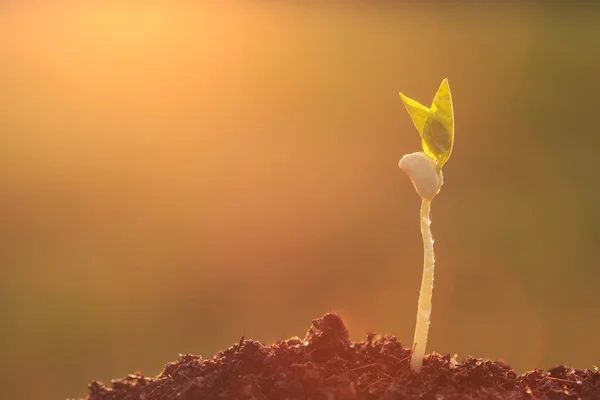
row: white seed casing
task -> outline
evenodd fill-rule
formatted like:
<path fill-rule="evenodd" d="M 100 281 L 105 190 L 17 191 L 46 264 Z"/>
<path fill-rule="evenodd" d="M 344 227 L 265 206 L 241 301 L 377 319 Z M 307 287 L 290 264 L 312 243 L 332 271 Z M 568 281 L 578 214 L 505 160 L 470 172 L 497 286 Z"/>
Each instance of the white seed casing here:
<path fill-rule="evenodd" d="M 399 162 L 399 166 L 410 178 L 418 194 L 424 199 L 431 200 L 439 191 L 443 182 L 443 177 L 441 171 L 437 172 L 435 161 L 422 152 L 408 154 L 403 156 Z"/>

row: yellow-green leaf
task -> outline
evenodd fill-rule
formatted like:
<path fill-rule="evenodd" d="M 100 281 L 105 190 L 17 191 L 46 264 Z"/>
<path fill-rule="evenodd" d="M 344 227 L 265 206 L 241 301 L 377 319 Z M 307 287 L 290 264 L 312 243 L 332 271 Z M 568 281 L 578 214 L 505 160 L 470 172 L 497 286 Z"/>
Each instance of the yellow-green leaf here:
<path fill-rule="evenodd" d="M 435 153 L 440 168 L 449 158 L 452 152 L 454 137 L 454 120 L 452 99 L 450 90 L 448 80 L 444 78 L 434 98 L 431 108 L 431 115 L 428 123 L 426 121 L 423 137 L 429 147 Z"/>
<path fill-rule="evenodd" d="M 426 107 L 414 100 L 409 98 L 402 93 L 399 93 L 400 96 L 412 120 L 420 135 L 422 136 L 425 124 L 430 112 L 430 108 Z"/>
<path fill-rule="evenodd" d="M 423 133 L 422 142 L 423 148 L 425 153 L 433 157 L 437 162 L 438 168 L 441 168 L 449 158 L 452 149 L 451 136 L 449 135 L 447 130 L 441 122 L 436 118 L 435 114 L 432 113 L 426 121 Z"/>
<path fill-rule="evenodd" d="M 400 95 L 410 116 L 422 139 L 422 144 L 424 153 L 437 161 L 438 168 L 441 168 L 448 160 L 452 152 L 454 136 L 454 123 L 452 99 L 449 87 L 448 80 L 444 78 L 434 98 L 431 108 L 427 108 L 416 101 L 409 98 L 400 93 Z"/>

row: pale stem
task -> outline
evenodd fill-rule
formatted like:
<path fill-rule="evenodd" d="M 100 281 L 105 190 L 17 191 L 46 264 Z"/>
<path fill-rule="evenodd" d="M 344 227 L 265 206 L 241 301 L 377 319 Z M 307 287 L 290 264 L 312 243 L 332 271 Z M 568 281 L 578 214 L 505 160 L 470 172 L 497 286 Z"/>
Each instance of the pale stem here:
<path fill-rule="evenodd" d="M 413 371 L 419 372 L 421 369 L 425 352 L 431 313 L 431 303 L 433 287 L 434 273 L 434 262 L 433 239 L 430 227 L 430 210 L 431 200 L 423 199 L 421 207 L 420 218 L 421 231 L 423 239 L 424 249 L 424 267 L 419 299 L 416 325 L 414 339 L 414 350 L 412 355 L 410 364 Z"/>

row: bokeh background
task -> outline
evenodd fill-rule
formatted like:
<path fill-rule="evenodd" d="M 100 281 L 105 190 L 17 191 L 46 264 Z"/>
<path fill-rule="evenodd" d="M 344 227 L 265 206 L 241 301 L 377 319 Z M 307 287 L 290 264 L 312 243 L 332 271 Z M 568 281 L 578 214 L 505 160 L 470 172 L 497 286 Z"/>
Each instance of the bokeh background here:
<path fill-rule="evenodd" d="M 110 2 L 4 2 L 0 9 L 0 397 L 8 399 L 56 399 L 84 396 L 92 378 L 106 382 L 137 370 L 153 376 L 181 353 L 201 353 L 205 358 L 245 337 L 270 342 L 305 333 L 312 320 L 331 310 L 340 312 L 357 341 L 369 331 L 393 334 L 411 346 L 422 267 L 422 251 L 418 217 L 420 200 L 396 163 L 403 154 L 419 150 L 420 140 L 399 98 L 399 91 L 428 104 L 444 76 L 449 78 L 455 104 L 456 138 L 454 155 L 445 168 L 445 185 L 432 206 L 437 263 L 429 351 L 504 359 L 519 372 L 563 363 L 580 369 L 600 363 L 598 291 L 600 280 L 600 179 L 598 175 L 600 88 L 600 9 L 589 4 L 437 2 L 243 2 L 137 4 Z"/>

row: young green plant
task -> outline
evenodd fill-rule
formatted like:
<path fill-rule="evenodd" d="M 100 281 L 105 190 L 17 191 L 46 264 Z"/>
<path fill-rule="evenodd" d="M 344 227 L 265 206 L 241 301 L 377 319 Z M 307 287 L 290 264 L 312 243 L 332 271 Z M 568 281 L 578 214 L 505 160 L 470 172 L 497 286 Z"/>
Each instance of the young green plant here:
<path fill-rule="evenodd" d="M 424 266 L 418 306 L 417 319 L 414 338 L 413 353 L 411 359 L 411 367 L 416 373 L 421 370 L 426 347 L 431 311 L 431 303 L 434 275 L 434 260 L 433 239 L 430 227 L 430 211 L 431 201 L 439 191 L 443 183 L 442 167 L 448 160 L 452 151 L 454 139 L 454 123 L 452 99 L 447 79 L 443 79 L 430 107 L 426 107 L 400 93 L 401 98 L 415 126 L 421 137 L 423 152 L 417 152 L 403 156 L 399 163 L 399 167 L 408 175 L 422 200 L 420 215 L 420 222 L 424 248 Z"/>

